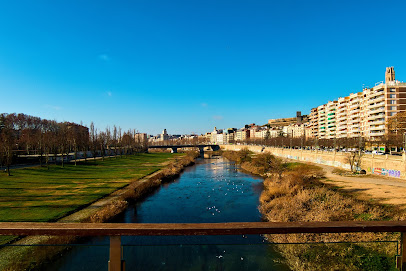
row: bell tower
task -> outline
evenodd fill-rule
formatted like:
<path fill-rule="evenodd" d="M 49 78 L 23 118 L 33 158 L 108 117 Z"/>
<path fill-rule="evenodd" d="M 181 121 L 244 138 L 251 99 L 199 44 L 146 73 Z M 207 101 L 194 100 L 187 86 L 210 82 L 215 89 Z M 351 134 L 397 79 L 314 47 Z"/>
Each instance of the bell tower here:
<path fill-rule="evenodd" d="M 395 74 L 394 67 L 388 67 L 386 68 L 385 77 L 385 83 L 392 81 L 395 81 Z"/>

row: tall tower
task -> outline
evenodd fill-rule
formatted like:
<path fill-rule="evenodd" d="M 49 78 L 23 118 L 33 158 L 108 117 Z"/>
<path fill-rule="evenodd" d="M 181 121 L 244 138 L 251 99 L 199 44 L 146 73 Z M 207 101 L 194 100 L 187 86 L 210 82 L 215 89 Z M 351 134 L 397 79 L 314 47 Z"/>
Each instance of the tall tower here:
<path fill-rule="evenodd" d="M 386 68 L 385 77 L 385 83 L 392 81 L 395 81 L 395 74 L 394 67 L 388 67 Z"/>

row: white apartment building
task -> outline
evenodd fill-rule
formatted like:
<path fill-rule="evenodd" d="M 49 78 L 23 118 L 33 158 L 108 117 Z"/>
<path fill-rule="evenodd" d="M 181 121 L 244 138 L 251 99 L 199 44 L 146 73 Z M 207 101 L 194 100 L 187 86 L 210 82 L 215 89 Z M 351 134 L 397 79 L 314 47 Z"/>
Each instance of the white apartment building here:
<path fill-rule="evenodd" d="M 347 119 L 348 105 L 349 97 L 342 97 L 344 98 L 339 98 L 337 104 L 337 111 L 336 118 L 337 122 L 336 135 L 337 138 L 343 138 L 347 137 L 348 128 L 347 123 Z"/>
<path fill-rule="evenodd" d="M 393 67 L 388 67 L 385 73 L 385 82 L 379 82 L 372 88 L 365 88 L 362 92 L 352 93 L 349 96 L 340 98 L 336 101 L 329 102 L 312 109 L 309 118 L 308 135 L 322 139 L 341 138 L 363 137 L 372 140 L 376 140 L 384 136 L 387 132 L 386 124 L 389 118 L 398 113 L 406 111 L 406 83 L 400 82 L 395 80 L 395 73 Z"/>
<path fill-rule="evenodd" d="M 309 124 L 307 128 L 308 131 L 306 132 L 309 138 L 310 137 L 314 137 L 314 138 L 318 137 L 318 108 L 312 108 L 310 113 L 309 116 Z"/>
<path fill-rule="evenodd" d="M 326 105 L 321 105 L 317 107 L 317 112 L 318 132 L 317 131 L 318 138 L 326 138 L 326 127 L 327 123 L 326 110 Z"/>
<path fill-rule="evenodd" d="M 250 133 L 250 131 L 248 129 L 242 128 L 244 129 L 238 129 L 235 134 L 235 140 L 238 141 L 245 141 L 248 137 L 249 139 Z"/>
<path fill-rule="evenodd" d="M 261 139 L 265 139 L 266 138 L 267 130 L 268 129 L 260 129 L 256 131 L 255 132 L 255 138 Z"/>
<path fill-rule="evenodd" d="M 326 116 L 326 138 L 331 139 L 335 138 L 336 136 L 336 115 L 337 105 L 337 101 L 331 101 L 333 102 L 328 102 L 326 105 L 326 110 L 325 108 Z"/>
<path fill-rule="evenodd" d="M 216 135 L 216 139 L 215 143 L 220 144 L 225 144 L 227 141 L 226 134 L 222 133 L 220 133 Z"/>
<path fill-rule="evenodd" d="M 305 135 L 305 129 L 307 126 L 307 124 L 293 124 L 286 126 L 282 127 L 283 135 L 289 137 L 297 138 L 304 137 Z"/>

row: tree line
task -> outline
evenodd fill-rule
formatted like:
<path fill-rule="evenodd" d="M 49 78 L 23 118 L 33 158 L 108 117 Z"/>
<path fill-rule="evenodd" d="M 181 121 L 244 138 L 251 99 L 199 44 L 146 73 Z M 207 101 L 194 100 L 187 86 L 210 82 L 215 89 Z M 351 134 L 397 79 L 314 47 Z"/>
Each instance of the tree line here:
<path fill-rule="evenodd" d="M 88 128 L 86 125 L 69 122 L 58 122 L 24 114 L 16 114 L 0 113 L 0 166 L 5 167 L 8 174 L 10 175 L 10 167 L 14 164 L 29 159 L 27 158 L 35 159 L 42 167 L 44 164 L 49 168 L 50 162 L 60 162 L 62 167 L 72 153 L 76 166 L 76 161 L 78 157 L 84 158 L 85 161 L 91 157 L 95 159 L 98 156 L 103 158 L 107 155 L 126 155 L 145 150 L 147 144 L 137 134 L 135 130 L 131 129 L 124 131 L 119 127 L 113 126 L 113 128 L 108 127 L 104 130 L 99 130 L 95 127 L 93 121 Z"/>

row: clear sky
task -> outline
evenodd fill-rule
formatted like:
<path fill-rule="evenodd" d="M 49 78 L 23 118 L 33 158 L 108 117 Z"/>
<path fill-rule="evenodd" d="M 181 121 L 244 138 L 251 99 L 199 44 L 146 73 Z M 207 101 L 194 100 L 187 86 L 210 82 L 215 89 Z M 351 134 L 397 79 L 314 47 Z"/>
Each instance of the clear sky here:
<path fill-rule="evenodd" d="M 0 0 L 0 112 L 27 114 L 55 120 L 80 122 L 89 125 L 92 120 L 100 128 L 115 124 L 125 129 L 132 128 L 155 135 L 165 128 L 172 134 L 211 131 L 215 125 L 219 128 L 240 127 L 247 123 L 265 124 L 269 118 L 293 117 L 298 110 L 306 115 L 314 107 L 353 92 L 361 91 L 364 84 L 370 87 L 383 80 L 386 66 L 394 66 L 397 80 L 406 81 L 406 40 L 405 1 L 348 1 L 344 0 L 298 1 L 237 1 L 205 0 L 165 1 L 143 0 L 136 1 L 28 0 L 14 1 Z"/>

